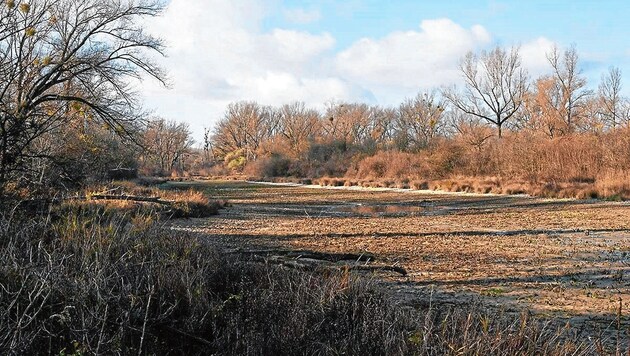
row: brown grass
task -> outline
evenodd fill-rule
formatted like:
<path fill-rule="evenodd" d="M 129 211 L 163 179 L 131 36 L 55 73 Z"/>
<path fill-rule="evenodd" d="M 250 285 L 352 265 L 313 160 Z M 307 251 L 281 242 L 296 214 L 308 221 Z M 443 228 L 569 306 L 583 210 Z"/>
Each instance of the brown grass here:
<path fill-rule="evenodd" d="M 60 205 L 54 206 L 53 213 L 62 215 L 71 211 L 81 211 L 87 214 L 104 214 L 108 216 L 123 214 L 129 215 L 144 214 L 155 214 L 167 218 L 198 217 L 206 217 L 215 215 L 229 203 L 225 201 L 212 199 L 202 192 L 195 190 L 173 190 L 161 189 L 155 186 L 143 186 L 131 181 L 115 181 L 106 185 L 90 188 L 77 195 L 86 199 L 78 198 L 64 199 Z M 129 200 L 92 200 L 89 196 L 103 192 L 110 194 L 125 196 L 159 197 L 161 201 L 169 203 L 144 202 Z"/>
<path fill-rule="evenodd" d="M 340 354 L 435 355 L 468 353 L 473 354 L 505 354 L 580 355 L 590 350 L 588 345 L 570 339 L 565 330 L 552 328 L 525 315 L 516 319 L 511 316 L 490 316 L 476 309 L 420 309 L 400 308 L 374 282 L 349 274 L 347 270 L 337 273 L 326 271 L 302 272 L 225 255 L 189 236 L 164 228 L 149 216 L 132 215 L 130 225 L 123 215 L 95 215 L 70 213 L 54 223 L 44 218 L 28 221 L 0 214 L 0 256 L 4 262 L 0 267 L 0 352 L 8 354 L 161 354 L 170 353 L 239 355 L 244 354 L 312 354 L 333 355 Z"/>

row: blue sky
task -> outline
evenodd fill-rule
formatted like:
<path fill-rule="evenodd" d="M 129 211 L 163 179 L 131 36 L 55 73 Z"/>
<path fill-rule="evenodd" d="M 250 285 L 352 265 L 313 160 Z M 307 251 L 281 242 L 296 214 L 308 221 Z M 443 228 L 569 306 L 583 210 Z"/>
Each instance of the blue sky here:
<path fill-rule="evenodd" d="M 337 40 L 337 48 L 342 48 L 363 37 L 379 38 L 395 31 L 416 30 L 423 19 L 448 18 L 466 28 L 479 23 L 493 35 L 493 44 L 509 46 L 527 42 L 537 37 L 545 37 L 563 46 L 575 44 L 583 59 L 583 68 L 588 71 L 595 69 L 605 71 L 610 65 L 623 66 L 630 63 L 630 46 L 628 26 L 628 17 L 630 13 L 630 2 L 610 0 L 599 1 L 593 0 L 563 1 L 559 0 L 537 1 L 419 1 L 401 0 L 379 1 L 375 0 L 335 1 L 290 1 L 276 2 L 276 7 L 263 22 L 263 28 L 270 29 L 277 27 L 295 28 L 315 33 L 330 32 Z M 283 13 L 282 8 L 299 8 L 320 12 L 320 20 L 302 24 L 290 21 Z"/>
<path fill-rule="evenodd" d="M 581 60 L 581 66 L 592 88 L 596 88 L 602 74 L 611 66 L 618 66 L 624 73 L 624 93 L 630 93 L 630 49 L 626 19 L 630 5 L 623 1 L 401 1 L 352 0 L 348 1 L 242 0 L 171 0 L 164 17 L 149 23 L 149 30 L 165 39 L 169 45 L 169 57 L 160 61 L 170 74 L 172 85 L 168 91 L 148 80 L 142 89 L 147 105 L 156 115 L 189 123 L 197 140 L 201 139 L 205 127 L 211 127 L 222 115 L 228 103 L 240 100 L 255 100 L 262 104 L 277 105 L 297 100 L 320 109 L 329 101 L 360 101 L 388 106 L 395 105 L 418 92 L 461 83 L 456 64 L 466 52 L 489 49 L 497 45 L 507 47 L 520 44 L 523 64 L 534 78 L 550 71 L 544 55 L 554 44 L 564 48 L 575 43 Z"/>
<path fill-rule="evenodd" d="M 615 46 L 628 46 L 625 41 L 630 4 L 626 1 L 588 1 L 584 0 L 562 1 L 419 1 L 403 1 L 399 0 L 381 1 L 370 0 L 358 1 L 289 1 L 277 2 L 274 9 L 264 21 L 264 27 L 268 29 L 279 27 L 291 27 L 314 32 L 328 31 L 334 34 L 340 46 L 347 46 L 359 37 L 380 37 L 397 30 L 416 29 L 422 19 L 448 18 L 465 27 L 480 24 L 494 34 L 499 42 L 527 41 L 533 37 L 542 36 L 553 38 L 563 43 L 580 42 L 586 47 L 599 47 L 611 52 Z M 297 24 L 284 17 L 282 8 L 299 8 L 318 11 L 321 15 L 320 20 L 305 24 Z"/>

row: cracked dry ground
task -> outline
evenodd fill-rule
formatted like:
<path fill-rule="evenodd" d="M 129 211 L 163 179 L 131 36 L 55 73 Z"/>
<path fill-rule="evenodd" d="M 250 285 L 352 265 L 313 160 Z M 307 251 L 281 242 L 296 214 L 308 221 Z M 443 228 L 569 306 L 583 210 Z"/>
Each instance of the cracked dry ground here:
<path fill-rule="evenodd" d="M 621 299 L 624 325 L 630 312 L 630 204 L 619 202 L 548 200 L 519 196 L 437 194 L 428 192 L 357 190 L 251 184 L 242 182 L 207 181 L 202 182 L 174 183 L 180 187 L 192 187 L 206 191 L 216 198 L 227 199 L 233 204 L 214 218 L 181 220 L 174 228 L 196 232 L 209 242 L 223 247 L 305 249 L 326 252 L 370 252 L 382 261 L 404 267 L 410 274 L 405 277 L 380 272 L 389 289 L 405 302 L 416 305 L 431 302 L 459 304 L 472 302 L 509 312 L 528 309 L 539 315 L 552 317 L 595 332 L 616 327 L 615 318 Z"/>

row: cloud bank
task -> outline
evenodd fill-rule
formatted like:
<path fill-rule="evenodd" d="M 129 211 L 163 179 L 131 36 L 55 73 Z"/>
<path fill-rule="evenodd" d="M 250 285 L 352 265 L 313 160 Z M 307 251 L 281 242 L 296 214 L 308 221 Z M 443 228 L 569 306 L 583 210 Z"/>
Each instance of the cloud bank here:
<path fill-rule="evenodd" d="M 172 87 L 169 91 L 150 81 L 145 81 L 142 90 L 148 106 L 154 108 L 156 114 L 172 119 L 189 122 L 197 140 L 202 136 L 203 127 L 210 127 L 221 117 L 228 102 L 243 100 L 254 100 L 264 104 L 277 105 L 297 100 L 319 108 L 328 101 L 358 101 L 388 105 L 396 104 L 419 91 L 459 82 L 458 61 L 466 52 L 492 47 L 492 35 L 482 26 L 477 24 L 467 29 L 447 18 L 422 20 L 416 30 L 392 32 L 381 38 L 360 38 L 346 48 L 338 48 L 334 36 L 327 32 L 316 33 L 284 28 L 263 29 L 263 22 L 269 11 L 261 2 L 251 0 L 231 1 L 210 0 L 201 3 L 193 0 L 172 0 L 164 16 L 149 23 L 149 31 L 163 37 L 168 46 L 168 58 L 161 61 L 171 77 Z M 521 46 L 524 65 L 537 69 L 545 65 L 544 53 L 553 43 L 543 37 Z M 312 23 L 320 20 L 322 15 L 316 9 L 284 9 L 283 15 L 293 23 Z"/>

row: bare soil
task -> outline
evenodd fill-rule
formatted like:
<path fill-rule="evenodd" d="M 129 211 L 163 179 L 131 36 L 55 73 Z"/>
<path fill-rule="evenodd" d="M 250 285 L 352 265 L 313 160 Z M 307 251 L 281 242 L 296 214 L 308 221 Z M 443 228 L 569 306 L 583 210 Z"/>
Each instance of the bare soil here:
<path fill-rule="evenodd" d="M 600 332 L 609 333 L 617 328 L 617 316 L 621 304 L 621 329 L 628 330 L 630 310 L 630 204 L 625 202 L 606 202 L 594 200 L 552 200 L 518 196 L 461 194 L 379 189 L 327 189 L 304 186 L 269 185 L 221 181 L 173 183 L 179 188 L 190 187 L 208 191 L 213 197 L 230 200 L 231 206 L 213 218 L 180 220 L 172 228 L 196 232 L 209 242 L 227 248 L 270 249 L 304 249 L 332 253 L 370 253 L 388 264 L 403 267 L 410 273 L 404 277 L 391 272 L 378 274 L 392 293 L 409 305 L 476 303 L 495 311 L 512 312 L 528 310 L 540 316 L 562 321 L 591 334 Z"/>

